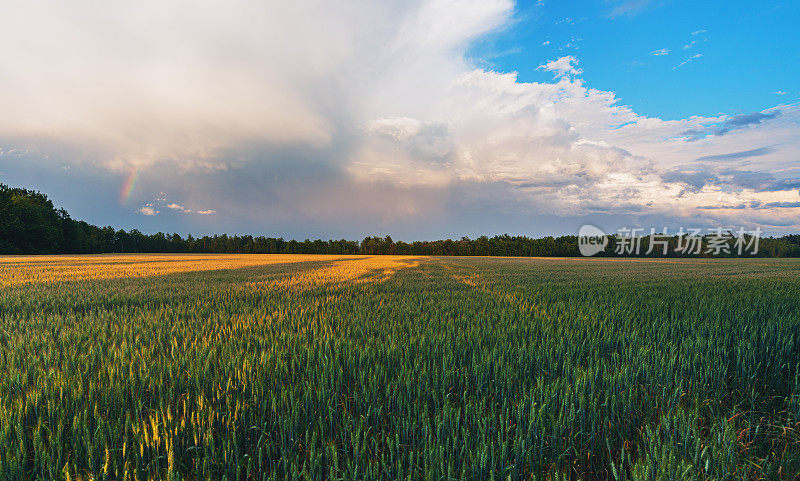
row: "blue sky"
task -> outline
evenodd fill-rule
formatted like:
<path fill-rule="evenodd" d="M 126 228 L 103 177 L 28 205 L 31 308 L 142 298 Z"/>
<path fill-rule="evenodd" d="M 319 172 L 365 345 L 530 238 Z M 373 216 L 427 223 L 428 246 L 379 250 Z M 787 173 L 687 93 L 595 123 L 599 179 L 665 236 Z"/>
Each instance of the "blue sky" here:
<path fill-rule="evenodd" d="M 586 222 L 612 233 L 620 228 L 745 228 L 773 234 L 800 232 L 800 16 L 799 2 L 695 2 L 628 0 L 514 2 L 510 0 L 323 1 L 187 0 L 142 0 L 135 5 L 88 0 L 11 0 L 0 17 L 0 106 L 0 182 L 43 191 L 75 217 L 99 225 L 187 234 L 246 233 L 297 238 L 353 238 L 387 234 L 405 240 L 501 234 L 546 235 L 574 234 Z"/>
<path fill-rule="evenodd" d="M 548 81 L 550 76 L 535 69 L 543 59 L 574 55 L 580 59 L 584 79 L 591 87 L 615 92 L 622 102 L 642 114 L 669 119 L 680 119 L 695 115 L 713 116 L 722 113 L 735 113 L 761 110 L 782 102 L 796 101 L 800 93 L 800 2 L 774 1 L 659 1 L 631 0 L 620 2 L 570 1 L 520 2 L 512 22 L 506 28 L 474 44 L 466 54 L 489 68 L 505 72 L 516 71 L 521 81 Z"/>

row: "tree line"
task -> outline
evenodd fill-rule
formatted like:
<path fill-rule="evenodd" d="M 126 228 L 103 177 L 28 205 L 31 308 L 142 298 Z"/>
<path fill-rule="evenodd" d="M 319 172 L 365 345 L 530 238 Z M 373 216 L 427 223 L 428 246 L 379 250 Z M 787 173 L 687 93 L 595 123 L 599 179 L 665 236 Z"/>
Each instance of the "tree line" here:
<path fill-rule="evenodd" d="M 576 235 L 535 238 L 505 235 L 412 242 L 395 241 L 390 237 L 370 236 L 361 241 L 345 240 L 290 240 L 262 236 L 240 235 L 220 235 L 196 237 L 161 233 L 145 234 L 135 229 L 128 231 L 95 226 L 83 221 L 72 219 L 64 209 L 59 209 L 42 193 L 22 188 L 13 188 L 0 183 L 0 254 L 89 254 L 112 253 L 231 253 L 254 254 L 339 254 L 476 256 L 562 257 L 581 256 Z M 619 244 L 627 242 L 612 236 L 604 250 L 597 256 L 733 256 L 737 254 L 733 239 L 725 240 L 729 249 L 714 253 L 707 252 L 714 241 L 708 236 L 702 236 L 699 253 L 680 251 L 682 240 L 677 235 L 666 239 L 655 249 L 649 249 L 648 237 L 640 238 L 640 248 L 635 251 Z M 777 238 L 760 238 L 757 257 L 800 257 L 800 235 L 789 235 Z"/>

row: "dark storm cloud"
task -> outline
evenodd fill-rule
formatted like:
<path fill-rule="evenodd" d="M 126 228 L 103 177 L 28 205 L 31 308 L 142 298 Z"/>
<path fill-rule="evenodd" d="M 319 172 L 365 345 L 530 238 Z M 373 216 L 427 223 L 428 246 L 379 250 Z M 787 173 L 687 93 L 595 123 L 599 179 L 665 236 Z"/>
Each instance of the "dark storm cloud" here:
<path fill-rule="evenodd" d="M 796 189 L 800 188 L 800 178 L 789 178 L 785 179 L 776 180 L 770 184 L 770 188 L 764 190 L 769 191 L 778 191 Z"/>
<path fill-rule="evenodd" d="M 723 135 L 733 130 L 745 127 L 751 125 L 757 125 L 767 120 L 776 119 L 781 113 L 780 109 L 768 113 L 756 112 L 745 114 L 740 114 L 732 117 L 723 123 L 721 127 L 714 132 L 715 135 Z"/>
<path fill-rule="evenodd" d="M 662 174 L 662 181 L 669 183 L 681 183 L 685 184 L 684 192 L 698 192 L 707 185 L 717 183 L 719 180 L 717 176 L 706 170 L 673 170 Z"/>
<path fill-rule="evenodd" d="M 572 175 L 541 175 L 534 181 L 530 181 L 508 182 L 513 186 L 524 189 L 536 189 L 551 190 L 558 189 L 569 186 L 584 186 L 590 183 L 593 179 L 585 172 L 580 172 Z"/>
<path fill-rule="evenodd" d="M 736 187 L 750 189 L 761 192 L 780 190 L 786 189 L 774 189 L 776 179 L 772 174 L 754 171 L 732 170 L 724 170 L 720 172 L 720 176 L 723 183 Z"/>
<path fill-rule="evenodd" d="M 765 204 L 759 201 L 750 201 L 752 202 L 738 204 L 734 205 L 706 205 L 698 206 L 698 209 L 709 210 L 714 210 L 731 209 L 735 210 L 754 209 L 763 209 Z"/>
<path fill-rule="evenodd" d="M 775 151 L 774 147 L 767 146 L 754 149 L 729 153 L 727 154 L 709 155 L 698 158 L 697 161 L 717 161 L 736 160 L 767 155 Z"/>
<path fill-rule="evenodd" d="M 666 172 L 661 175 L 663 181 L 669 183 L 681 183 L 685 186 L 680 195 L 698 192 L 708 185 L 726 186 L 736 189 L 747 189 L 759 192 L 774 192 L 790 190 L 800 188 L 800 178 L 789 178 L 777 179 L 773 173 L 726 168 L 717 164 L 699 164 L 675 169 Z"/>
<path fill-rule="evenodd" d="M 721 205 L 710 205 L 698 206 L 698 209 L 709 210 L 720 210 L 727 209 L 740 210 L 748 208 L 747 204 L 740 204 L 731 206 Z"/>
<path fill-rule="evenodd" d="M 765 208 L 796 208 L 800 207 L 800 202 L 773 202 L 764 204 Z"/>
<path fill-rule="evenodd" d="M 800 188 L 800 178 L 794 178 L 776 179 L 774 175 L 764 172 L 731 170 L 722 172 L 723 180 L 728 184 L 737 187 L 751 189 L 757 192 L 773 192 L 790 190 Z"/>
<path fill-rule="evenodd" d="M 711 126 L 703 129 L 692 129 L 684 131 L 679 135 L 686 137 L 688 141 L 694 141 L 702 139 L 709 136 L 722 136 L 730 133 L 750 126 L 762 124 L 764 122 L 778 118 L 781 114 L 781 110 L 774 110 L 766 113 L 762 112 L 754 112 L 746 114 L 740 114 L 729 118 L 720 124 Z"/>

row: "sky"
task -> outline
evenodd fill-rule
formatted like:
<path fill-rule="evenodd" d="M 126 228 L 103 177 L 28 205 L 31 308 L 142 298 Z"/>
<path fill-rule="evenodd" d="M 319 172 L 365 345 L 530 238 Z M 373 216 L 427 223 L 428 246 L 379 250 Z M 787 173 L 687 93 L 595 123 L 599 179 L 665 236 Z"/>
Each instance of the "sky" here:
<path fill-rule="evenodd" d="M 405 240 L 504 234 L 536 236 L 574 234 L 587 222 L 611 233 L 623 228 L 760 230 L 773 236 L 800 231 L 800 3 L 782 0 L 721 2 L 662 0 L 533 1 L 516 3 L 510 0 L 314 1 L 142 1 L 132 5 L 119 2 L 10 0 L 0 10 L 0 183 L 40 190 L 75 217 L 97 225 L 195 235 L 234 233 L 291 238 L 348 238 L 387 234 Z"/>

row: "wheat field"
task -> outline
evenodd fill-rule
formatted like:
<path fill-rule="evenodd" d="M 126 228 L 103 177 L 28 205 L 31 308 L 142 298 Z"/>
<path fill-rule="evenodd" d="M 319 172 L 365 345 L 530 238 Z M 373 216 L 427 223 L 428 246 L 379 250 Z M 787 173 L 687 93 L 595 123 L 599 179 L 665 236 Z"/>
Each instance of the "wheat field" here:
<path fill-rule="evenodd" d="M 800 468 L 800 262 L 786 259 L 716 260 L 622 260 L 283 255 L 120 255 L 0 258 L 0 479 L 316 479 L 412 479 L 667 480 L 798 479 Z"/>

